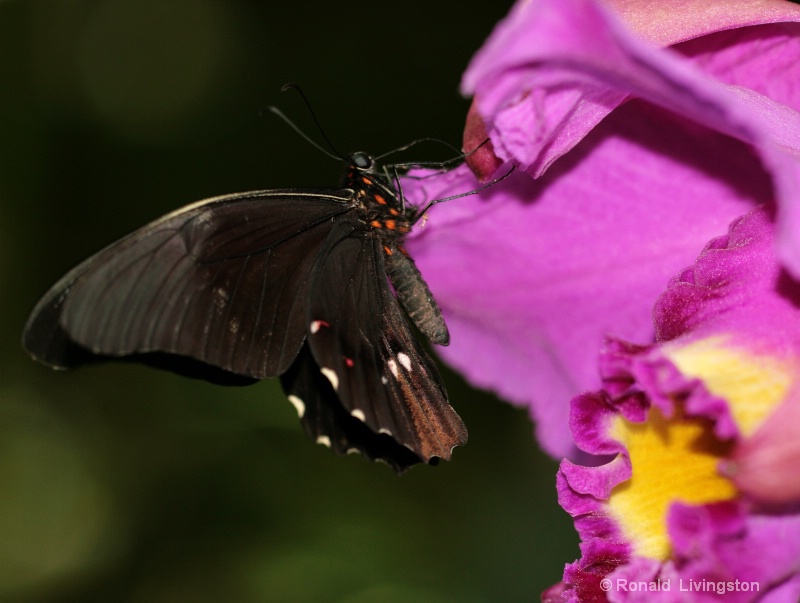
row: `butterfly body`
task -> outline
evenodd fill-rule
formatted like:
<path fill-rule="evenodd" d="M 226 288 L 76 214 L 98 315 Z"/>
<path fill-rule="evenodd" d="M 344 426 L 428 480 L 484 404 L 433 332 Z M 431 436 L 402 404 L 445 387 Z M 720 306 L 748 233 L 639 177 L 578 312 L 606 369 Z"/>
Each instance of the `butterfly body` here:
<path fill-rule="evenodd" d="M 23 335 L 23 344 L 35 359 L 55 368 L 68 368 L 107 359 L 133 360 L 221 383 L 245 383 L 278 375 L 309 436 L 341 453 L 358 451 L 368 458 L 383 460 L 400 472 L 413 463 L 449 459 L 452 447 L 466 442 L 466 429 L 450 404 L 435 365 L 416 338 L 401 306 L 421 332 L 434 343 L 447 344 L 449 337 L 439 307 L 402 244 L 416 217 L 366 154 L 352 154 L 342 189 L 277 189 L 222 196 L 189 205 L 143 227 L 86 260 L 61 279 L 34 308 Z"/>

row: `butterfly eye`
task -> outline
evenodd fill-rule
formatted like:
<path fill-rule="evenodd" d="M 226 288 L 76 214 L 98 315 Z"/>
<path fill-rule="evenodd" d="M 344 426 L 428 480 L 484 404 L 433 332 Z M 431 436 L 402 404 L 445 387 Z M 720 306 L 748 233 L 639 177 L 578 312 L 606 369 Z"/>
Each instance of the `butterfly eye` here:
<path fill-rule="evenodd" d="M 373 166 L 373 161 L 371 157 L 365 153 L 361 152 L 356 152 L 358 153 L 354 153 L 351 159 L 353 165 L 360 170 L 369 171 Z"/>

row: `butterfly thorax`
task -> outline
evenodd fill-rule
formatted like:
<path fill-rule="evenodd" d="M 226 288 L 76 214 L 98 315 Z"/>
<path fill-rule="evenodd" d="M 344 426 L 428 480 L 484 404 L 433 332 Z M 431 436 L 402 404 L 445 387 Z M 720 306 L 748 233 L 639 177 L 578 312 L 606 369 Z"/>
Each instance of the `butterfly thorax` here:
<path fill-rule="evenodd" d="M 352 160 L 346 176 L 345 186 L 353 191 L 353 198 L 361 212 L 361 216 L 368 231 L 390 242 L 401 238 L 411 230 L 412 211 L 406 211 L 396 193 L 383 176 L 376 173 L 370 163 L 368 168 L 361 167 Z"/>

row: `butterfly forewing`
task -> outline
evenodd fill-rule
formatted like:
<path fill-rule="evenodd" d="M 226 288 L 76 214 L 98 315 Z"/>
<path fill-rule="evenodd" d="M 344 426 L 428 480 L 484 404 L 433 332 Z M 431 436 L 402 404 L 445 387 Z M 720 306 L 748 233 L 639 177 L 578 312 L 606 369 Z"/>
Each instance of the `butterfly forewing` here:
<path fill-rule="evenodd" d="M 384 262 L 382 241 L 373 231 L 359 232 L 355 226 L 342 222 L 330 235 L 314 271 L 309 310 L 309 343 L 316 362 L 333 387 L 346 410 L 354 417 L 362 421 L 375 433 L 388 435 L 427 462 L 434 457 L 449 459 L 452 448 L 466 441 L 466 431 L 461 420 L 449 404 L 445 390 L 434 364 L 416 339 L 389 286 Z"/>
<path fill-rule="evenodd" d="M 34 357 L 59 368 L 87 361 L 87 355 L 75 350 L 72 341 L 95 355 L 112 356 L 158 352 L 187 356 L 237 374 L 260 378 L 284 373 L 294 359 L 305 336 L 306 303 L 309 293 L 309 277 L 320 249 L 333 225 L 332 218 L 349 210 L 349 190 L 281 191 L 277 190 L 225 196 L 190 206 L 140 229 L 85 261 L 60 281 L 36 307 L 26 329 L 24 344 Z"/>

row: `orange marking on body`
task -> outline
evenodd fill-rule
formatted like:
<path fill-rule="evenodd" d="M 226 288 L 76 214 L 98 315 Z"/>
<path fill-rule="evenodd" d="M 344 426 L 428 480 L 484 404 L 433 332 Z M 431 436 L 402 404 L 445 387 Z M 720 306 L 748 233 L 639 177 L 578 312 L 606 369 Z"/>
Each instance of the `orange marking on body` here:
<path fill-rule="evenodd" d="M 386 228 L 390 230 L 394 230 L 396 227 L 396 221 L 394 220 L 386 220 L 384 223 Z"/>
<path fill-rule="evenodd" d="M 379 204 L 384 205 L 386 205 L 386 201 L 385 198 L 380 195 L 375 194 L 374 197 L 375 201 Z"/>
<path fill-rule="evenodd" d="M 384 246 L 383 249 L 386 255 L 389 256 L 393 255 L 393 251 L 387 246 Z"/>
<path fill-rule="evenodd" d="M 372 182 L 369 178 L 365 177 L 362 176 L 362 182 L 367 185 L 373 184 L 372 183 Z"/>
<path fill-rule="evenodd" d="M 383 225 L 380 221 L 376 220 L 373 220 L 370 225 L 374 228 L 381 228 L 384 226 Z"/>
<path fill-rule="evenodd" d="M 399 249 L 401 253 L 408 257 L 410 257 L 409 252 L 403 247 L 401 246 L 396 247 Z"/>

